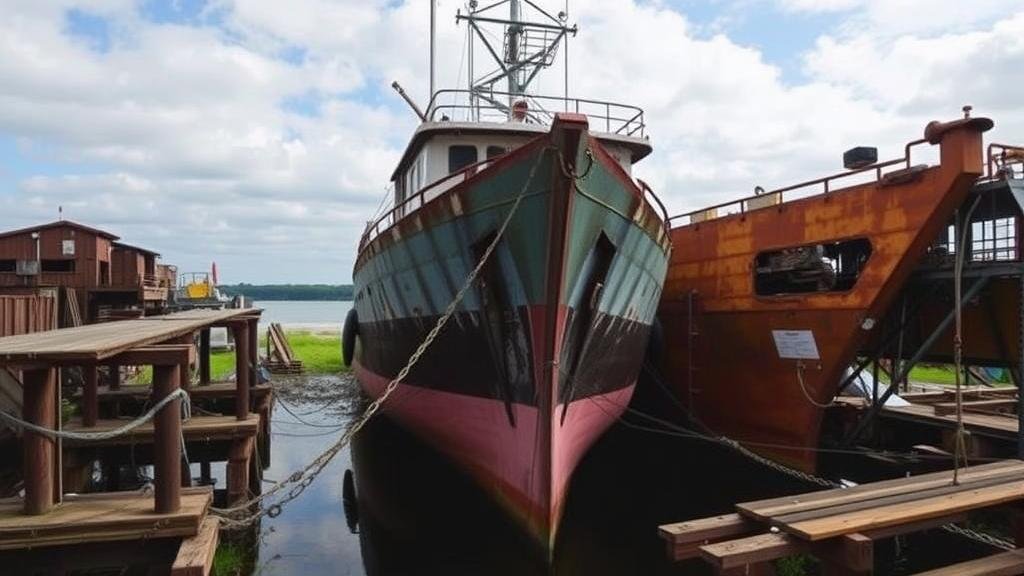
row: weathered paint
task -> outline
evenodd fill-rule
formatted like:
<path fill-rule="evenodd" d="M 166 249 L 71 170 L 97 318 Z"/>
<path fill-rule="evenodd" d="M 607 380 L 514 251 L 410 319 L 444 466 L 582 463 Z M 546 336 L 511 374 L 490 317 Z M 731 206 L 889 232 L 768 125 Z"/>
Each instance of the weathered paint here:
<path fill-rule="evenodd" d="M 468 277 L 536 165 L 535 175 L 496 250 L 457 312 L 384 408 L 470 471 L 521 519 L 548 549 L 553 543 L 566 487 L 579 458 L 624 408 L 631 394 L 667 267 L 668 245 L 661 219 L 622 169 L 587 132 L 585 121 L 560 118 L 550 133 L 524 145 L 402 218 L 387 231 L 364 243 L 353 274 L 360 334 L 356 352 L 357 374 L 368 393 L 376 394 L 397 374 Z M 602 236 L 614 247 L 601 290 L 579 287 L 587 260 Z M 583 359 L 572 379 L 560 368 L 572 358 Z M 587 318 L 582 330 L 566 330 L 578 318 Z M 594 406 L 608 399 L 610 406 Z"/>
<path fill-rule="evenodd" d="M 863 329 L 867 319 L 878 320 L 953 211 L 960 205 L 982 169 L 981 122 L 954 122 L 941 137 L 941 163 L 900 184 L 873 182 L 672 229 L 674 249 L 659 313 L 664 329 L 666 346 L 664 370 L 696 418 L 716 431 L 747 443 L 753 449 L 807 471 L 815 470 L 817 444 L 823 411 L 806 398 L 799 384 L 797 361 L 778 357 L 771 330 L 812 330 L 822 359 L 802 362 L 801 375 L 808 394 L 816 403 L 827 403 L 835 393 L 843 372 L 872 331 Z M 856 238 L 868 238 L 873 250 L 855 285 L 847 291 L 767 296 L 756 296 L 754 289 L 754 261 L 759 252 Z M 694 318 L 687 316 L 692 292 L 694 300 Z M 692 337 L 693 351 L 687 350 Z"/>

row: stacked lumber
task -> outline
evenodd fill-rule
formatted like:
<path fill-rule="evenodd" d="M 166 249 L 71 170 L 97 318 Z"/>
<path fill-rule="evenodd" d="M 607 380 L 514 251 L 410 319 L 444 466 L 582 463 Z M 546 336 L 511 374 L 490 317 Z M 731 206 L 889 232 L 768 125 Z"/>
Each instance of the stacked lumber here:
<path fill-rule="evenodd" d="M 303 372 L 302 361 L 296 358 L 287 338 L 285 331 L 279 323 L 271 323 L 268 328 L 267 345 L 267 355 L 264 361 L 264 365 L 272 374 L 298 374 Z"/>
<path fill-rule="evenodd" d="M 73 288 L 65 287 L 63 289 L 65 297 L 64 322 L 63 327 L 78 327 L 83 325 L 83 321 L 79 307 L 79 303 L 76 290 Z"/>
<path fill-rule="evenodd" d="M 144 317 L 144 311 L 140 309 L 116 309 L 104 306 L 99 308 L 97 311 L 95 322 L 98 323 L 125 320 L 132 320 Z"/>
<path fill-rule="evenodd" d="M 700 557 L 720 571 L 758 564 L 797 554 L 808 553 L 849 573 L 869 573 L 874 569 L 873 544 L 876 540 L 939 527 L 949 523 L 963 521 L 971 511 L 1024 500 L 1024 461 L 1006 460 L 961 471 L 959 485 L 952 484 L 952 472 L 948 471 L 866 484 L 846 489 L 837 489 L 737 504 L 735 513 L 661 526 L 658 531 L 667 544 L 670 558 L 677 560 Z M 1024 550 L 977 560 L 970 566 L 959 565 L 940 570 L 934 574 L 992 574 L 997 572 L 975 571 L 979 565 L 983 568 L 1013 566 L 1007 574 L 1024 573 Z"/>

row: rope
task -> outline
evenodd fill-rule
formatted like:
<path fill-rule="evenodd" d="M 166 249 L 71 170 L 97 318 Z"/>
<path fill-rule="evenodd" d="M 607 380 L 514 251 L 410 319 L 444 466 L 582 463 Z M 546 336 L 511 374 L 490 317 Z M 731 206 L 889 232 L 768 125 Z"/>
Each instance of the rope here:
<path fill-rule="evenodd" d="M 299 497 L 336 456 L 379 410 L 381 406 L 397 388 L 433 342 L 456 310 L 466 294 L 473 286 L 478 275 L 497 247 L 524 198 L 545 155 L 538 155 L 522 188 L 517 195 L 500 227 L 480 259 L 434 326 L 410 357 L 407 363 L 387 385 L 381 394 L 370 403 L 362 415 L 348 428 L 339 439 L 302 469 L 293 473 L 261 494 L 242 503 L 226 508 L 211 508 L 212 512 L 221 517 L 226 528 L 240 528 L 248 526 L 265 515 L 275 517 L 281 513 L 283 505 Z M 280 492 L 289 485 L 293 485 L 286 495 L 266 508 L 250 513 L 250 509 Z"/>
<path fill-rule="evenodd" d="M 182 421 L 188 421 L 191 417 L 191 405 L 189 396 L 187 391 L 179 388 L 156 403 L 149 411 L 124 425 L 112 430 L 97 432 L 77 432 L 51 429 L 33 424 L 4 411 L 0 411 L 0 419 L 14 429 L 33 432 L 53 439 L 57 438 L 85 442 L 109 440 L 125 434 L 152 420 L 159 411 L 165 406 L 176 399 L 181 399 Z"/>
<path fill-rule="evenodd" d="M 954 281 L 955 321 L 955 332 L 953 340 L 954 350 L 956 419 L 957 423 L 954 444 L 954 456 L 953 485 L 960 485 L 959 476 L 961 461 L 964 468 L 968 468 L 966 444 L 966 432 L 963 421 L 963 400 L 961 384 L 963 339 L 962 326 L 962 282 L 963 266 L 970 220 L 974 210 L 978 206 L 979 197 L 970 208 L 962 222 L 962 230 L 955 260 Z"/>
<path fill-rule="evenodd" d="M 826 404 L 823 404 L 815 400 L 811 395 L 807 389 L 803 377 L 803 372 L 805 368 L 803 361 L 798 361 L 796 365 L 796 374 L 799 386 L 805 398 L 814 406 L 818 408 L 825 409 L 832 407 L 835 403 L 833 400 Z"/>

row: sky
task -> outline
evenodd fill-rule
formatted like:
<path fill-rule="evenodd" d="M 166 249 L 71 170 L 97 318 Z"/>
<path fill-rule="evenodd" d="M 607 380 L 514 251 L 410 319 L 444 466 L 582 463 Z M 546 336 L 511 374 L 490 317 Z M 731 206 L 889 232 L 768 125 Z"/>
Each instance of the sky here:
<path fill-rule="evenodd" d="M 182 271 L 207 270 L 215 259 L 222 283 L 349 283 L 360 232 L 381 206 L 390 175 L 418 121 L 389 85 L 397 79 L 422 107 L 428 98 L 428 0 L 5 0 L 0 26 L 0 230 L 56 220 L 60 206 L 65 218 L 109 230 L 128 242 L 152 248 Z M 878 146 L 880 159 L 901 157 L 903 143 L 920 137 L 927 121 L 956 119 L 965 103 L 997 122 L 989 140 L 1024 143 L 1024 2 L 975 0 L 569 0 L 568 18 L 580 31 L 569 43 L 570 95 L 642 106 L 654 153 L 633 169 L 676 213 L 750 194 L 756 185 L 771 188 L 840 171 L 842 151 L 857 145 Z M 463 1 L 438 0 L 437 88 L 464 87 L 466 27 L 454 18 Z M 560 60 L 540 77 L 538 90 L 561 95 L 564 72 Z M 565 9 L 564 0 L 536 0 L 552 12 Z"/>

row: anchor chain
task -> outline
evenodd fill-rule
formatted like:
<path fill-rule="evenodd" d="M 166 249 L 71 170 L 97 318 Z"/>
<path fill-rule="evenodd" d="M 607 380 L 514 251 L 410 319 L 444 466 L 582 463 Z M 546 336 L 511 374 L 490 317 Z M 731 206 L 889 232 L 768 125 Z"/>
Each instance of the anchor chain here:
<path fill-rule="evenodd" d="M 234 529 L 247 527 L 264 516 L 275 517 L 281 513 L 284 505 L 298 498 L 315 480 L 339 452 L 346 448 L 353 438 L 380 409 L 383 404 L 405 378 L 440 333 L 474 283 L 480 272 L 492 255 L 524 198 L 548 149 L 544 148 L 536 159 L 522 188 L 517 195 L 500 227 L 480 259 L 434 326 L 410 357 L 407 363 L 387 385 L 379 396 L 369 404 L 363 414 L 346 429 L 341 438 L 309 463 L 306 467 L 293 473 L 261 494 L 237 505 L 225 508 L 211 508 L 211 512 L 220 517 L 225 528 Z M 253 506 L 260 504 L 284 490 L 288 485 L 292 487 L 278 500 L 264 508 L 251 512 Z"/>

